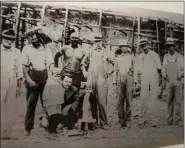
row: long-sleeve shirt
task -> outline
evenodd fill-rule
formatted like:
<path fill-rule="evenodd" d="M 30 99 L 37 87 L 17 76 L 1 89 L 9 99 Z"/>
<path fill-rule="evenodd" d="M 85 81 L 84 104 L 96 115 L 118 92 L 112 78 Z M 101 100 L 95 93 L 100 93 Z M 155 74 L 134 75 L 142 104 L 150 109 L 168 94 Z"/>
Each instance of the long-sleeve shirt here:
<path fill-rule="evenodd" d="M 172 55 L 168 54 L 170 53 L 165 54 L 163 59 L 162 74 L 163 78 L 168 78 L 166 77 L 170 74 L 167 73 L 167 65 L 168 63 L 172 63 L 176 62 L 177 66 L 178 73 L 181 78 L 184 74 L 184 59 L 182 55 L 176 52 Z"/>
<path fill-rule="evenodd" d="M 143 53 L 140 54 L 137 59 L 137 62 L 135 62 L 134 77 L 134 82 L 138 83 L 138 75 L 139 73 L 143 76 L 147 77 L 158 76 L 158 70 L 161 70 L 162 67 L 160 59 L 158 54 L 155 52 L 151 50 L 149 50 L 147 54 Z"/>

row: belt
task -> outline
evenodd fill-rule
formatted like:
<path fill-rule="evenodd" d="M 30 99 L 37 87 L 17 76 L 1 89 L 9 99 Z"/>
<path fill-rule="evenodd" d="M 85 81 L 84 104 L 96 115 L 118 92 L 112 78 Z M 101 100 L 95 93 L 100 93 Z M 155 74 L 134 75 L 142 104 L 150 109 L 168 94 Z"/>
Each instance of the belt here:
<path fill-rule="evenodd" d="M 40 72 L 47 71 L 47 69 L 40 70 L 36 69 L 30 69 L 30 71 Z"/>

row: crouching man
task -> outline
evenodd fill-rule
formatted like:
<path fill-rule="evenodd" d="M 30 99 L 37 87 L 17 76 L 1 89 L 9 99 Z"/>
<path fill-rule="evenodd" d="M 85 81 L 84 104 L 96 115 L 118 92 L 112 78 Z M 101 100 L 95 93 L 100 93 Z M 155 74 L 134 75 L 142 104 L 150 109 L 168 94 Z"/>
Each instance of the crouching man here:
<path fill-rule="evenodd" d="M 57 130 L 56 130 L 59 124 L 61 124 L 64 126 L 62 127 L 67 127 L 68 130 L 72 130 L 79 117 L 79 110 L 78 103 L 79 105 L 78 89 L 74 86 L 72 84 L 72 76 L 68 74 L 61 76 L 61 80 L 58 81 L 54 84 L 46 87 L 43 98 L 43 104 L 48 115 L 48 118 L 49 124 L 47 128 L 49 133 L 57 133 Z"/>

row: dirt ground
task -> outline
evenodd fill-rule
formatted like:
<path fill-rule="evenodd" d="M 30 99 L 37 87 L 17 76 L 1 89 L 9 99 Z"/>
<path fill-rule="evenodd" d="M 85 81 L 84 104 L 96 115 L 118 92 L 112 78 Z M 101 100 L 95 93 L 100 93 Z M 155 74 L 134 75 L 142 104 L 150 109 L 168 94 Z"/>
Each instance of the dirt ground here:
<path fill-rule="evenodd" d="M 117 121 L 117 114 L 115 106 L 116 102 L 115 95 L 110 84 L 109 90 L 108 105 L 108 109 L 109 113 L 108 116 L 108 120 L 111 125 L 110 130 L 97 129 L 93 131 L 87 131 L 84 135 L 73 137 L 66 137 L 66 130 L 59 130 L 60 132 L 57 137 L 53 137 L 53 139 L 48 135 L 47 131 L 39 126 L 39 118 L 42 114 L 40 102 L 38 103 L 37 107 L 35 123 L 35 128 L 29 137 L 25 137 L 24 126 L 24 117 L 26 106 L 25 91 L 23 88 L 23 93 L 19 100 L 19 111 L 16 123 L 13 128 L 12 135 L 18 137 L 18 140 L 5 140 L 1 142 L 3 148 L 10 148 L 10 147 L 14 148 L 19 147 L 23 148 L 40 147 L 53 147 L 57 148 L 62 147 L 77 147 L 81 148 L 94 147 L 116 147 L 136 145 L 145 144 L 153 142 L 178 141 L 184 141 L 184 127 L 170 126 L 165 125 L 166 111 L 166 102 L 158 101 L 158 105 L 160 109 L 158 115 L 159 122 L 159 126 L 154 128 L 154 127 L 147 126 L 139 127 L 137 124 L 137 119 L 135 118 L 132 119 L 130 128 L 120 128 L 116 121 Z M 132 103 L 132 112 L 133 116 L 137 114 L 139 105 L 139 99 L 135 98 Z"/>

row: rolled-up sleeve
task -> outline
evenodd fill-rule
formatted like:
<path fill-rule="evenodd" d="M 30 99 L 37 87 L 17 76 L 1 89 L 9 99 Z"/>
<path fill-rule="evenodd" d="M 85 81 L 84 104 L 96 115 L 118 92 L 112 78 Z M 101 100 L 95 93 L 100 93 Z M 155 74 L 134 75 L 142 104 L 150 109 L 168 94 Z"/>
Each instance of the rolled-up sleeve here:
<path fill-rule="evenodd" d="M 162 67 L 161 62 L 161 61 L 158 54 L 154 52 L 154 60 L 156 64 L 158 70 L 159 68 L 161 70 Z"/>
<path fill-rule="evenodd" d="M 178 69 L 179 74 L 182 78 L 184 75 L 184 60 L 183 56 L 179 54 L 177 61 Z"/>
<path fill-rule="evenodd" d="M 47 50 L 47 62 L 49 67 L 51 64 L 54 64 L 54 60 L 53 55 L 50 49 L 48 47 Z"/>
<path fill-rule="evenodd" d="M 162 77 L 165 78 L 166 78 L 167 74 L 166 76 L 166 72 L 167 58 L 167 54 L 165 54 L 163 59 L 162 70 Z"/>
<path fill-rule="evenodd" d="M 27 59 L 29 59 L 28 56 L 27 51 L 29 50 L 26 48 L 24 48 L 21 54 L 20 59 L 20 64 L 23 65 L 28 65 L 29 60 Z"/>

